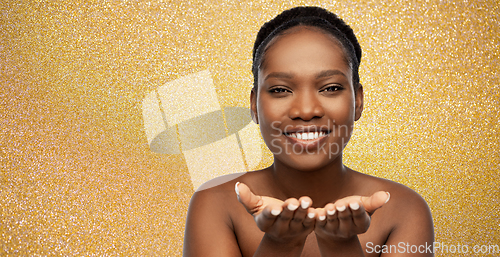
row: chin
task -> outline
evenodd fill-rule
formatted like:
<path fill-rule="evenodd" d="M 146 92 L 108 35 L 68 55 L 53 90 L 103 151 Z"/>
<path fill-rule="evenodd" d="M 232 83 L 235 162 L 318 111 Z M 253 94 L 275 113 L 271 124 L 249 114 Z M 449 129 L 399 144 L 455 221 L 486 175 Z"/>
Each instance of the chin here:
<path fill-rule="evenodd" d="M 308 155 L 294 156 L 287 156 L 283 158 L 282 156 L 275 156 L 275 160 L 277 159 L 283 164 L 292 169 L 303 172 L 312 172 L 320 170 L 332 165 L 340 159 L 341 163 L 341 154 L 337 155 L 327 156 L 314 155 L 306 156 Z"/>

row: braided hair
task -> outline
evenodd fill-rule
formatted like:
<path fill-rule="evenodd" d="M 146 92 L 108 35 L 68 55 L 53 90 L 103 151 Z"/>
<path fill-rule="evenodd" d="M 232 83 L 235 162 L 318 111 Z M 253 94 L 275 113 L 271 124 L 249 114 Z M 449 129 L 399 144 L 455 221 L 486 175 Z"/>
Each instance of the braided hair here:
<path fill-rule="evenodd" d="M 282 35 L 289 29 L 298 26 L 309 26 L 318 28 L 322 31 L 332 35 L 338 42 L 345 54 L 352 71 L 354 87 L 357 88 L 359 84 L 359 77 L 358 70 L 362 55 L 362 51 L 357 39 L 352 29 L 341 19 L 336 15 L 323 8 L 317 7 L 295 7 L 284 11 L 273 19 L 263 25 L 259 31 L 254 44 L 253 53 L 253 61 L 252 70 L 254 78 L 254 90 L 257 90 L 258 82 L 258 74 L 260 67 L 264 61 L 265 53 L 271 42 L 275 37 Z"/>

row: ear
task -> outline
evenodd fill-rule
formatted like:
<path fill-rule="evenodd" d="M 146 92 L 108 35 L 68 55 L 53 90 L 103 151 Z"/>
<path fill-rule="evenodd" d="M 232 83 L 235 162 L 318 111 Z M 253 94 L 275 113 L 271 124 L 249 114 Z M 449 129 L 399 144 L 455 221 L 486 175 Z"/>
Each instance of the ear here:
<path fill-rule="evenodd" d="M 254 88 L 253 90 L 252 88 L 250 97 L 251 107 L 251 116 L 253 121 L 257 124 L 259 124 L 258 120 L 257 109 L 257 93 Z"/>
<path fill-rule="evenodd" d="M 362 114 L 364 103 L 363 88 L 361 84 L 359 84 L 357 90 L 356 88 L 355 97 L 355 121 L 359 120 Z"/>

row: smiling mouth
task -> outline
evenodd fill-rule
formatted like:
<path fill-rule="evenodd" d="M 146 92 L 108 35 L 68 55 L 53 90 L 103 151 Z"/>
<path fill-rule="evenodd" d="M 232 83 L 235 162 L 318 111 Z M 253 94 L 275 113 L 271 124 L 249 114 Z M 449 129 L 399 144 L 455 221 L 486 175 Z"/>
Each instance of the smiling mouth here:
<path fill-rule="evenodd" d="M 328 132 L 321 131 L 319 132 L 315 131 L 317 132 L 298 132 L 288 133 L 284 133 L 286 136 L 302 140 L 314 140 L 327 135 L 330 133 Z"/>

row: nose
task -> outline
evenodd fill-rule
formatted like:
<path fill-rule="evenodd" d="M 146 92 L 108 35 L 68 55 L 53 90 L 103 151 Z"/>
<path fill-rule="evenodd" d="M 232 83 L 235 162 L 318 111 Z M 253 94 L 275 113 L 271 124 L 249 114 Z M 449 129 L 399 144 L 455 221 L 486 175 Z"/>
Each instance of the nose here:
<path fill-rule="evenodd" d="M 289 117 L 292 119 L 300 119 L 305 121 L 309 121 L 315 118 L 320 118 L 324 116 L 324 109 L 318 97 L 317 92 L 295 92 L 295 98 L 289 111 Z"/>

